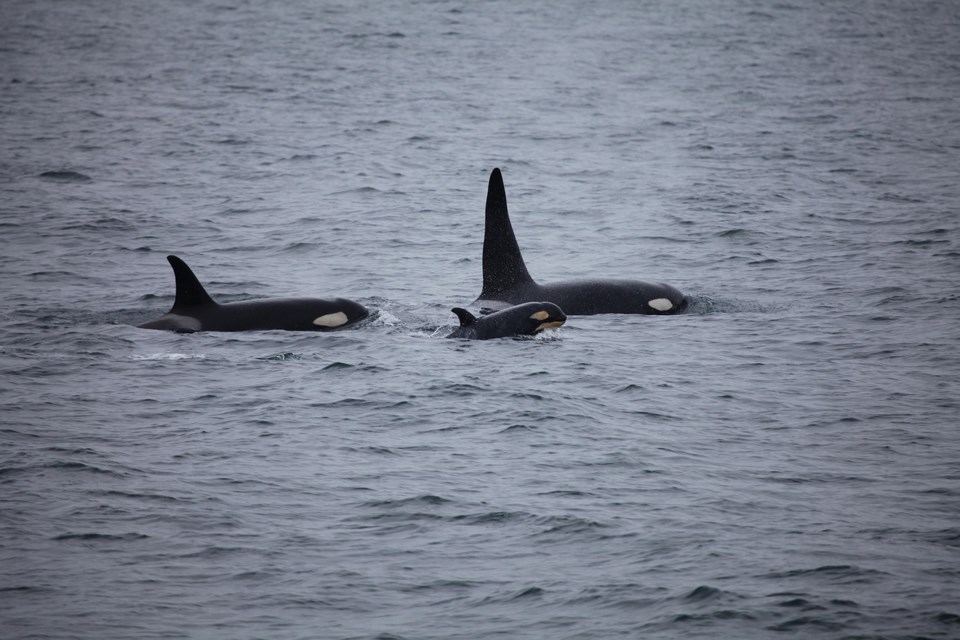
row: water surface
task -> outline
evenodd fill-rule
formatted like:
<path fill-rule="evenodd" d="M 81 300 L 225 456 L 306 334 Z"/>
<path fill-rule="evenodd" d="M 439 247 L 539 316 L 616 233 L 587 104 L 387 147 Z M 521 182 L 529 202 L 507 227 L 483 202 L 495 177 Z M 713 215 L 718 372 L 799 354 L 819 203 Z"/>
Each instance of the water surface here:
<path fill-rule="evenodd" d="M 772 638 L 952 638 L 960 635 L 958 404 L 960 141 L 960 10 L 956 3 L 611 2 L 595 6 L 572 2 L 173 3 L 10 0 L 0 10 L 0 285 L 4 302 L 0 311 L 0 635 L 9 638 Z M 492 167 L 502 167 L 515 228 L 531 274 L 543 282 L 575 277 L 631 277 L 672 283 L 694 300 L 683 316 L 573 316 L 557 334 L 539 339 L 469 342 L 442 339 L 456 320 L 449 310 L 478 296 L 486 180 Z M 166 312 L 174 297 L 167 253 L 180 254 L 221 302 L 269 296 L 351 296 L 375 311 L 363 326 L 336 333 L 169 334 L 131 326 Z"/>

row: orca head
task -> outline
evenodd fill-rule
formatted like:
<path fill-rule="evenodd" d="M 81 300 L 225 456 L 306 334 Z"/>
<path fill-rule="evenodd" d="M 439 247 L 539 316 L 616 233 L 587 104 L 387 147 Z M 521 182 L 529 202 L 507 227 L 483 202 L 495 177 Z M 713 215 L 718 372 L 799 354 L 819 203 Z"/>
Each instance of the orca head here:
<path fill-rule="evenodd" d="M 550 329 L 557 329 L 565 323 L 567 317 L 557 304 L 549 302 L 539 302 L 535 303 L 529 303 L 520 306 L 529 307 L 523 312 L 527 317 L 527 321 L 531 329 L 528 333 L 532 335 Z"/>

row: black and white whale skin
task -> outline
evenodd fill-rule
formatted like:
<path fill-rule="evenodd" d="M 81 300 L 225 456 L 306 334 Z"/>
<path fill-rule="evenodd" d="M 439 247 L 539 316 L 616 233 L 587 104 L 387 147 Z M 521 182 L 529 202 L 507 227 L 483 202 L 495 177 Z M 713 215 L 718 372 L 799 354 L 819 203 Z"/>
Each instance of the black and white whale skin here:
<path fill-rule="evenodd" d="M 205 331 L 221 331 L 226 332 L 268 330 L 306 331 L 328 331 L 348 326 L 368 317 L 369 311 L 359 303 L 347 299 L 285 298 L 273 298 L 218 304 L 207 293 L 187 264 L 177 256 L 171 255 L 167 257 L 173 269 L 176 282 L 176 297 L 171 311 L 159 318 L 137 326 L 141 328 L 167 330 L 185 333 Z"/>
<path fill-rule="evenodd" d="M 484 308 L 499 309 L 509 305 L 538 300 L 550 301 L 562 308 L 567 315 L 624 314 L 674 314 L 682 311 L 689 305 L 686 296 L 672 286 L 635 280 L 595 279 L 565 281 L 541 285 L 534 281 L 527 270 L 509 218 L 505 190 L 500 170 L 495 167 L 490 177 L 485 210 L 485 230 L 482 261 L 483 285 L 481 294 L 473 304 Z"/>
<path fill-rule="evenodd" d="M 534 335 L 547 329 L 556 329 L 563 325 L 566 320 L 566 315 L 557 305 L 549 302 L 530 302 L 517 305 L 477 318 L 464 308 L 451 309 L 460 319 L 460 326 L 446 337 L 450 338 L 473 339 L 479 340 L 526 335 Z"/>

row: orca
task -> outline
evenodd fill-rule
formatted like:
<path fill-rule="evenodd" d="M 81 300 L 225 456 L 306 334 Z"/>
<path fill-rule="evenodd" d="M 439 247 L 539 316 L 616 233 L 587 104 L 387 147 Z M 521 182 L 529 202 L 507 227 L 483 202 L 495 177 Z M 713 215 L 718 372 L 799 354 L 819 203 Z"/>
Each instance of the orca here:
<path fill-rule="evenodd" d="M 472 304 L 494 310 L 528 301 L 543 300 L 555 303 L 568 315 L 623 314 L 674 314 L 682 311 L 689 305 L 686 296 L 672 286 L 633 280 L 595 279 L 564 281 L 540 285 L 530 276 L 522 256 L 509 217 L 505 190 L 500 169 L 494 168 L 490 176 L 485 211 L 485 230 L 482 259 L 483 282 L 481 295 Z"/>
<path fill-rule="evenodd" d="M 210 297 L 187 264 L 177 256 L 169 255 L 167 259 L 173 268 L 176 284 L 176 297 L 171 310 L 159 318 L 136 326 L 140 328 L 167 330 L 185 333 L 204 331 L 221 331 L 226 332 L 264 330 L 310 331 L 327 331 L 342 328 L 360 321 L 369 315 L 368 309 L 358 303 L 347 299 L 285 298 L 270 298 L 219 304 Z"/>
<path fill-rule="evenodd" d="M 517 305 L 477 318 L 464 308 L 453 308 L 452 310 L 460 320 L 460 326 L 446 337 L 450 338 L 473 339 L 480 340 L 512 336 L 533 335 L 547 329 L 554 329 L 563 325 L 566 320 L 566 315 L 557 305 L 549 302 L 530 302 Z"/>

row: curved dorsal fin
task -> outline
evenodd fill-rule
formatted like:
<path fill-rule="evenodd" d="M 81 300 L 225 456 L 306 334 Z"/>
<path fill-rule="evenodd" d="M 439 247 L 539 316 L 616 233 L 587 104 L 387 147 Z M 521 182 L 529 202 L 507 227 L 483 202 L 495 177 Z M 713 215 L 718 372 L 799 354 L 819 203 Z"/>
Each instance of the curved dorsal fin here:
<path fill-rule="evenodd" d="M 501 173 L 498 168 L 494 168 L 489 179 L 485 213 L 485 229 L 483 251 L 483 287 L 480 298 L 495 298 L 498 293 L 511 289 L 518 285 L 533 281 L 527 270 L 513 231 L 508 212 L 505 190 Z"/>
<path fill-rule="evenodd" d="M 474 323 L 477 319 L 470 312 L 463 308 L 453 308 L 452 311 L 459 319 L 461 327 L 466 327 Z"/>
<path fill-rule="evenodd" d="M 208 294 L 187 264 L 176 256 L 170 254 L 167 258 L 174 271 L 176 284 L 176 296 L 172 311 L 193 307 L 212 305 L 216 304 Z"/>

